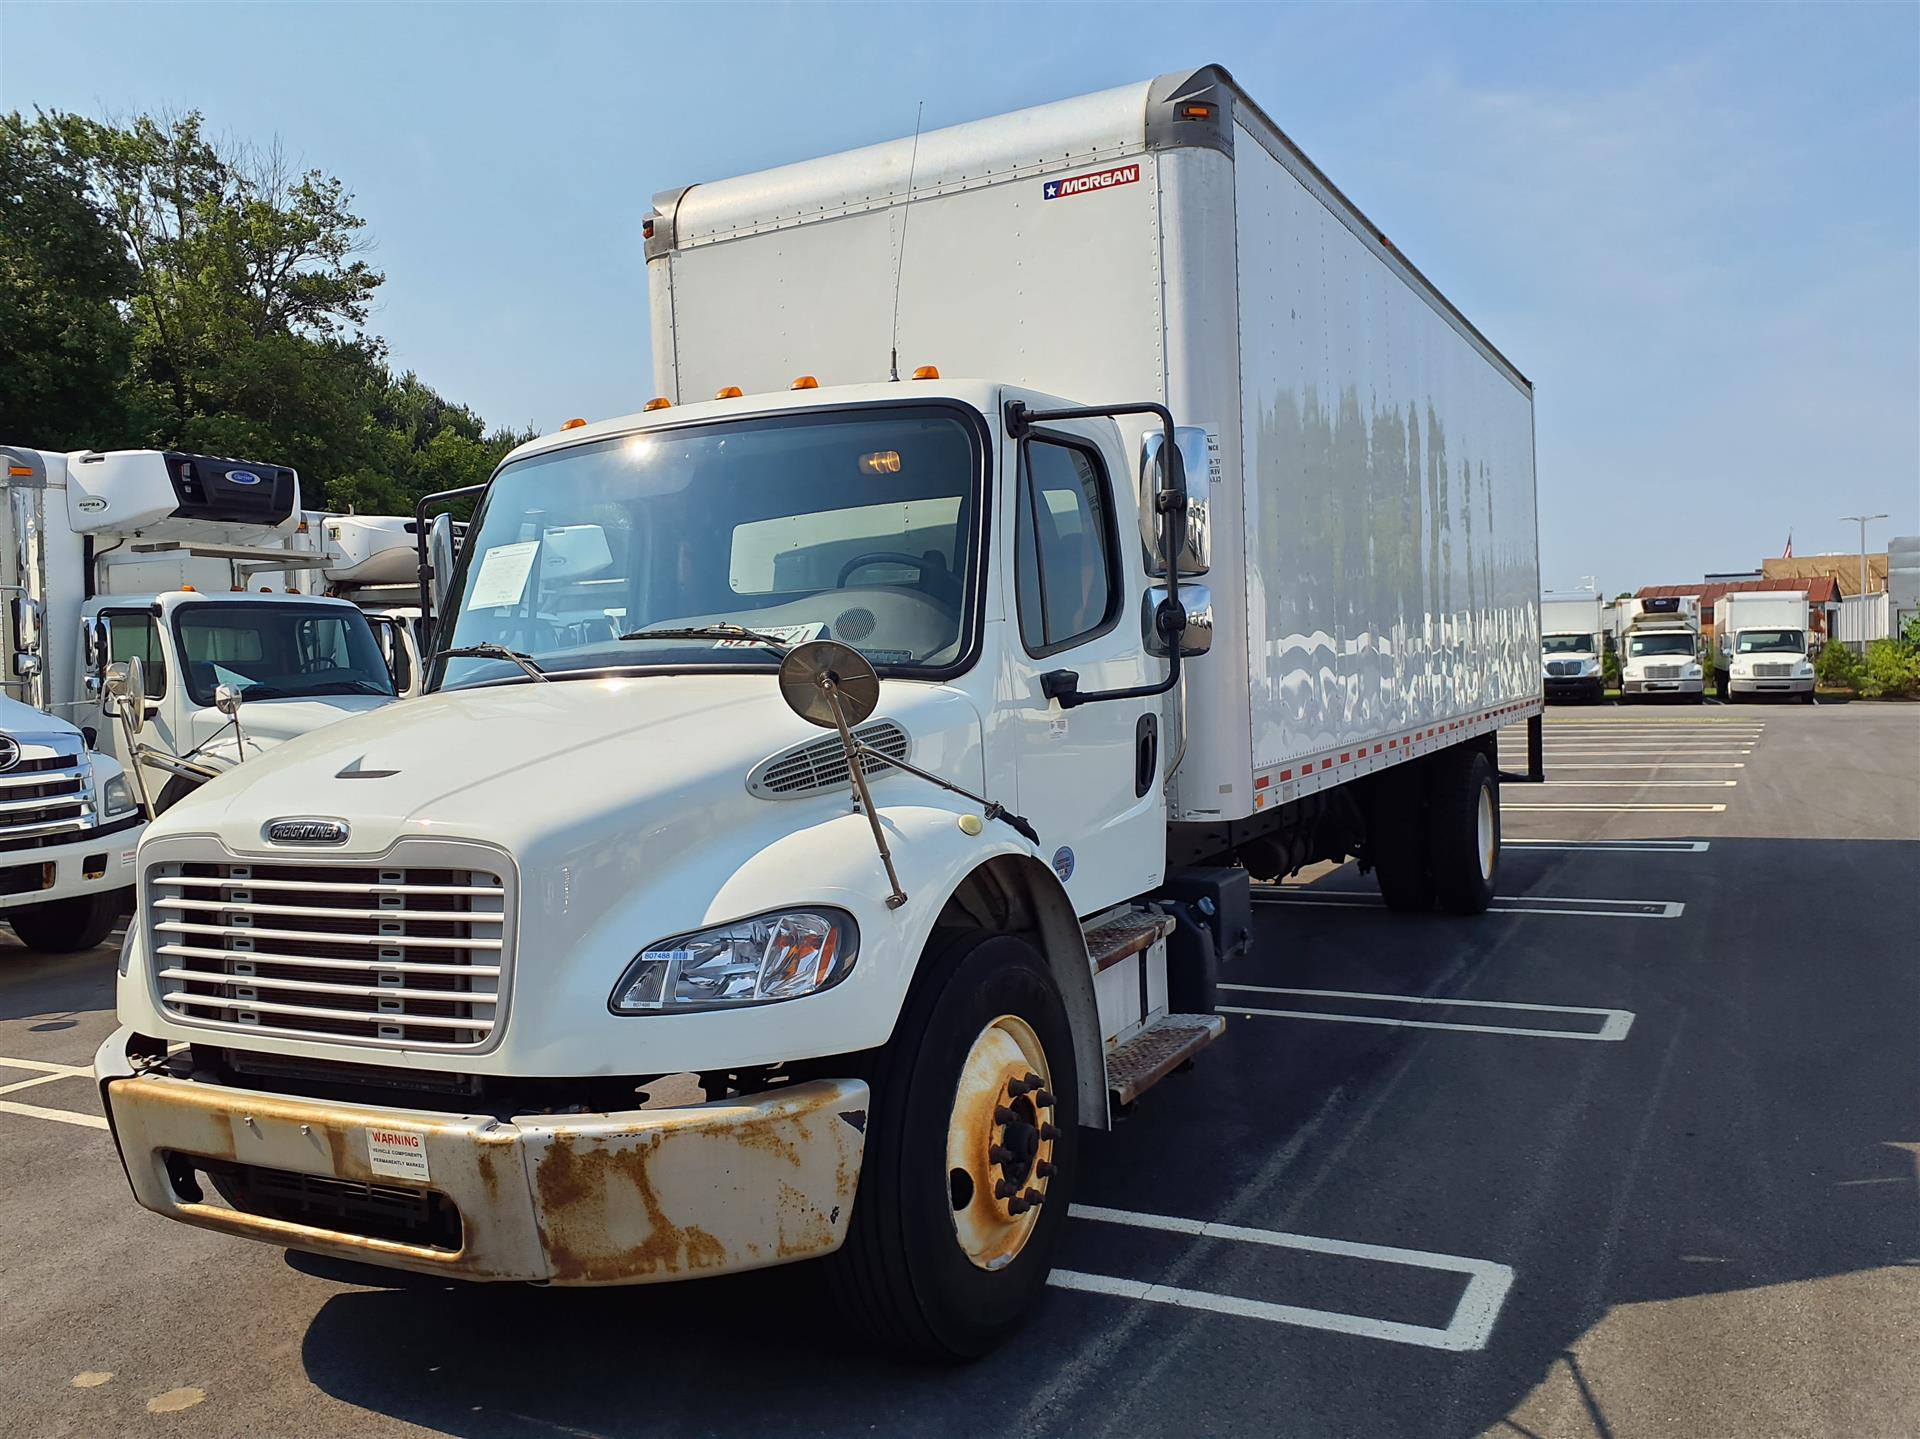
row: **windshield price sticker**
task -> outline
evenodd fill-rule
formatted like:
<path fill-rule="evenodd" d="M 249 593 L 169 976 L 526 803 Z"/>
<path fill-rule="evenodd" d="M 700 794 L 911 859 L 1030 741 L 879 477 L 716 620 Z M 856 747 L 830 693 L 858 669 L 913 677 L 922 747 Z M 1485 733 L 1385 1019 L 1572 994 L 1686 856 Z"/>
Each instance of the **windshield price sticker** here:
<path fill-rule="evenodd" d="M 789 647 L 807 640 L 824 637 L 827 627 L 823 622 L 802 624 L 766 626 L 751 626 L 756 632 L 778 640 Z M 715 641 L 713 648 L 720 650 L 752 650 L 764 652 L 765 646 L 756 640 L 739 638 L 726 638 Z"/>
<path fill-rule="evenodd" d="M 430 1178 L 424 1135 L 422 1131 L 377 1128 L 367 1130 L 367 1143 L 370 1169 L 375 1176 L 407 1179 L 425 1182 Z"/>
<path fill-rule="evenodd" d="M 489 550 L 482 560 L 468 600 L 468 607 L 474 609 L 491 609 L 514 605 L 520 601 L 541 542 L 533 540 L 499 546 Z"/>

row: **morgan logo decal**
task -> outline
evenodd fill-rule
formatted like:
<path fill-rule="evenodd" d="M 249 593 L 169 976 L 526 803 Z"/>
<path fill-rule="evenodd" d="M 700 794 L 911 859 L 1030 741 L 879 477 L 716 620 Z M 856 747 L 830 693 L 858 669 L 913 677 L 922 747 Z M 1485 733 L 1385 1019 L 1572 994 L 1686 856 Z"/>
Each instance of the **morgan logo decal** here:
<path fill-rule="evenodd" d="M 270 821 L 265 828 L 265 837 L 269 843 L 303 845 L 343 845 L 349 837 L 349 827 L 344 820 L 328 818 L 288 818 Z"/>
<path fill-rule="evenodd" d="M 1141 176 L 1138 162 L 1061 179 L 1044 181 L 1043 186 L 1043 198 L 1050 201 L 1137 182 Z"/>

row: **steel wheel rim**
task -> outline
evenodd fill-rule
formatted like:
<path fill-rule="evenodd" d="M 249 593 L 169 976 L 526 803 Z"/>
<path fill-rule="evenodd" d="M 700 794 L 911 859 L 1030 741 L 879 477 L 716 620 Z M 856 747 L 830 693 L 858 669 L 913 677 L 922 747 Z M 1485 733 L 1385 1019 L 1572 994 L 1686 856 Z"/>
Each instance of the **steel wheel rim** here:
<path fill-rule="evenodd" d="M 1495 864 L 1496 838 L 1492 787 L 1483 785 L 1479 792 L 1476 817 L 1477 829 L 1477 846 L 1482 878 L 1490 882 L 1493 876 Z"/>
<path fill-rule="evenodd" d="M 946 1146 L 950 1216 L 956 1241 L 972 1265 L 991 1272 L 1013 1262 L 1031 1237 L 1047 1194 L 1055 1145 L 1050 1070 L 1043 1047 L 1031 1026 L 1017 1015 L 1002 1015 L 988 1022 L 976 1037 L 963 1063 L 949 1120 Z"/>

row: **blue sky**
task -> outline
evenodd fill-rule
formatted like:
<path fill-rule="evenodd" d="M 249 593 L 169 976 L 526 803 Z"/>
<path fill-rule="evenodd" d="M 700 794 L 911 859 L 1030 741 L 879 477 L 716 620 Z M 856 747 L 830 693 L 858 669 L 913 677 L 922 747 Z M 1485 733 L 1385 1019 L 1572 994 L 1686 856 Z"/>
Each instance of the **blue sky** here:
<path fill-rule="evenodd" d="M 640 219 L 653 192 L 906 134 L 922 98 L 929 129 L 1218 60 L 1536 383 L 1543 580 L 1559 588 L 1592 574 L 1607 591 L 1755 565 L 1793 535 L 1796 553 L 1852 549 L 1858 534 L 1839 514 L 1890 511 L 1871 540 L 1920 528 L 1920 6 L 1044 6 L 1033 4 L 679 6 L 8 4 L 0 4 L 0 106 L 111 114 L 196 107 L 235 139 L 279 138 L 294 158 L 345 178 L 378 243 L 373 260 L 388 276 L 374 322 L 398 362 L 494 421 L 552 427 L 568 416 L 623 414 L 652 394 Z"/>

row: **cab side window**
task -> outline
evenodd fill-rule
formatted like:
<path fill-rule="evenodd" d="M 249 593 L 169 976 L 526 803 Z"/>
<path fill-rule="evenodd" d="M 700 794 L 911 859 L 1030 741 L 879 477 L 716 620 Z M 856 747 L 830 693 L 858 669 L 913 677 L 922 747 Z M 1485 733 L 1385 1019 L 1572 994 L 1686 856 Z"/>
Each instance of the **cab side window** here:
<path fill-rule="evenodd" d="M 138 656 L 143 662 L 144 684 L 148 698 L 155 701 L 165 696 L 167 685 L 165 650 L 159 640 L 157 623 L 150 613 L 139 611 L 103 611 L 109 630 L 108 663 L 124 661 Z"/>
<path fill-rule="evenodd" d="M 1051 654 L 1106 630 L 1117 619 L 1121 598 L 1114 557 L 1115 545 L 1106 477 L 1096 453 L 1080 446 L 1034 438 L 1025 443 L 1018 488 L 1015 553 L 1018 615 L 1023 645 L 1034 658 Z"/>

